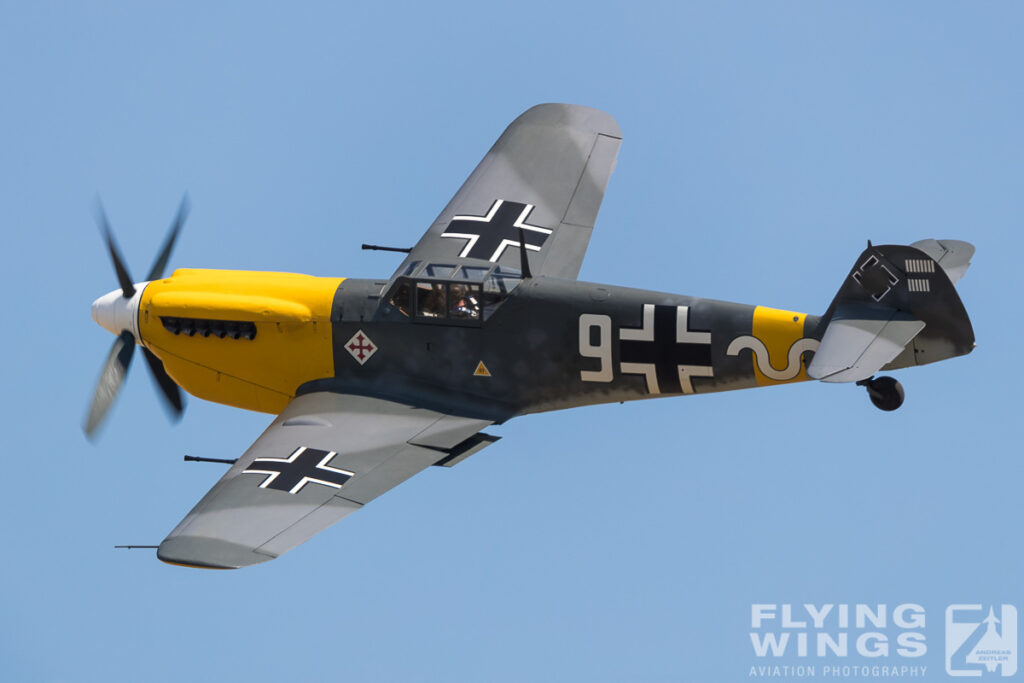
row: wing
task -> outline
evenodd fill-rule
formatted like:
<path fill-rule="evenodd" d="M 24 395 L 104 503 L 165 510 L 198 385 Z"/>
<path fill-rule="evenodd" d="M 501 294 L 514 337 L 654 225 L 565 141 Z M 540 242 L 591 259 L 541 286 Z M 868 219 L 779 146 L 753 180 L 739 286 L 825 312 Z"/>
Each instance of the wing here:
<path fill-rule="evenodd" d="M 159 546 L 158 557 L 165 562 L 203 568 L 236 568 L 274 559 L 432 464 L 453 464 L 497 439 L 478 432 L 492 422 L 452 416 L 367 397 L 321 392 L 297 396 Z"/>
<path fill-rule="evenodd" d="M 575 279 L 580 268 L 621 141 L 621 130 L 611 116 L 595 109 L 565 104 L 543 104 L 531 108 L 512 122 L 413 249 L 397 273 L 405 273 L 412 262 L 457 263 L 465 259 L 482 259 L 518 269 L 520 265 L 519 227 L 523 230 L 533 274 Z"/>

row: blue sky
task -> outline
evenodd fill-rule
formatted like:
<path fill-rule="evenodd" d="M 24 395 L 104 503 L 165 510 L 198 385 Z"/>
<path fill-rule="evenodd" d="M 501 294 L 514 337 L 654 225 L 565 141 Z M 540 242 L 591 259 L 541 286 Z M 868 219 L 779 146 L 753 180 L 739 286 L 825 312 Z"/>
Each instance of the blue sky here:
<path fill-rule="evenodd" d="M 50 681 L 291 679 L 384 681 L 741 680 L 756 663 L 749 638 L 751 603 L 920 603 L 927 611 L 928 680 L 942 680 L 945 605 L 966 602 L 1024 604 L 1024 556 L 1017 538 L 1021 503 L 1018 288 L 1024 214 L 1020 7 L 1009 3 L 537 3 L 395 4 L 13 3 L 0 0 L 0 197 L 4 223 L 2 371 L 4 430 L 0 604 L 0 679 Z M 958 288 L 974 323 L 979 348 L 969 357 L 900 372 L 907 403 L 893 415 L 873 409 L 861 388 L 815 384 L 591 408 L 515 420 L 495 430 L 504 440 L 453 469 L 427 471 L 278 561 L 236 572 L 202 572 L 164 566 L 147 551 L 113 551 L 114 543 L 158 543 L 221 474 L 218 465 L 183 465 L 181 454 L 236 458 L 271 419 L 192 399 L 180 425 L 170 425 L 138 360 L 97 446 L 86 442 L 79 425 L 112 337 L 90 321 L 88 304 L 116 284 L 91 216 L 99 193 L 136 277 L 146 271 L 184 190 L 194 206 L 171 265 L 291 271 L 350 277 L 387 276 L 398 262 L 394 255 L 359 252 L 359 243 L 413 244 L 506 125 L 524 109 L 547 100 L 604 108 L 618 119 L 625 138 L 583 270 L 583 279 L 822 313 L 863 245 L 948 237 L 974 242 L 978 255 Z"/>

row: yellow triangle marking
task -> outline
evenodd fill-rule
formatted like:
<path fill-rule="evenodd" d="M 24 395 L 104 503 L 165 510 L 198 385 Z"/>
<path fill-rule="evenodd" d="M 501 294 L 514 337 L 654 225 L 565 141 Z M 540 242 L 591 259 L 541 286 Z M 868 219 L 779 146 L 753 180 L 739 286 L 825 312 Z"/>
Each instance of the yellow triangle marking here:
<path fill-rule="evenodd" d="M 474 376 L 488 377 L 492 376 L 488 369 L 481 360 L 476 367 L 474 372 Z"/>

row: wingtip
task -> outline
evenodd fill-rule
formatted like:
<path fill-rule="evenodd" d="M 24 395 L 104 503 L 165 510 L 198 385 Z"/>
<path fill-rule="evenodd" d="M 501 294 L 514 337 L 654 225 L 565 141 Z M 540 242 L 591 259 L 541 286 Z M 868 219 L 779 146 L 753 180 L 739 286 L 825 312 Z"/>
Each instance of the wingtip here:
<path fill-rule="evenodd" d="M 170 536 L 162 542 L 157 551 L 158 559 L 167 564 L 192 568 L 207 569 L 236 569 L 268 561 L 275 558 L 276 556 L 259 552 L 252 548 L 214 538 L 191 536 Z"/>
<path fill-rule="evenodd" d="M 543 103 L 534 106 L 522 113 L 513 124 L 527 123 L 534 124 L 567 124 L 575 128 L 580 128 L 590 130 L 596 133 L 621 139 L 622 135 L 620 127 L 614 117 L 610 114 L 601 110 L 582 105 L 563 103 Z"/>
<path fill-rule="evenodd" d="M 228 570 L 237 569 L 237 567 L 230 567 L 202 564 L 181 562 L 161 557 L 158 551 L 158 559 L 164 563 L 173 566 L 198 569 L 219 570 Z"/>

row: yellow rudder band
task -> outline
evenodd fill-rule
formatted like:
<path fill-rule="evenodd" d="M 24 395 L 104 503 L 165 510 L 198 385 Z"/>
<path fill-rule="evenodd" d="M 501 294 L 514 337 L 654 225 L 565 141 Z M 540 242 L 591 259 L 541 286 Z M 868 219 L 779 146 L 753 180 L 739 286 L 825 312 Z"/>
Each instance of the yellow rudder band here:
<path fill-rule="evenodd" d="M 806 314 L 759 306 L 754 309 L 752 328 L 752 335 L 763 343 L 768 353 L 768 363 L 771 367 L 761 368 L 765 360 L 762 354 L 755 353 L 754 368 L 757 383 L 761 386 L 808 380 L 805 364 L 801 362 L 801 346 L 793 346 L 803 339 Z"/>

